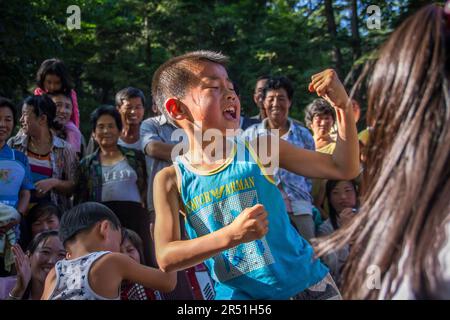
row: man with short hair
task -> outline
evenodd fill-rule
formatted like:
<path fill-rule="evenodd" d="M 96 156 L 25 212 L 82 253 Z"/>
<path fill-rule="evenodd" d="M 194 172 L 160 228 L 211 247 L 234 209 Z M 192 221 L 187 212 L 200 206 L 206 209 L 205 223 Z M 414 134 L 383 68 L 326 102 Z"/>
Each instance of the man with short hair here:
<path fill-rule="evenodd" d="M 264 87 L 267 82 L 270 78 L 270 76 L 266 75 L 264 75 L 257 78 L 256 82 L 253 96 L 253 100 L 257 107 L 258 107 L 259 112 L 260 113 L 250 118 L 252 119 L 256 119 L 260 121 L 261 121 L 266 118 L 266 114 L 263 105 L 263 99 L 262 95 Z"/>

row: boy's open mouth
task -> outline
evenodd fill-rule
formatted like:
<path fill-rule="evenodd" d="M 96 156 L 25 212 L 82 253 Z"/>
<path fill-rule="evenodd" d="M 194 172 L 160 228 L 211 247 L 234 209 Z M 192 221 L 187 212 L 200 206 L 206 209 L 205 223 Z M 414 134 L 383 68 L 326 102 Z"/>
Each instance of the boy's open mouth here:
<path fill-rule="evenodd" d="M 228 120 L 235 120 L 237 116 L 236 115 L 236 111 L 235 107 L 228 107 L 223 111 L 224 117 Z"/>

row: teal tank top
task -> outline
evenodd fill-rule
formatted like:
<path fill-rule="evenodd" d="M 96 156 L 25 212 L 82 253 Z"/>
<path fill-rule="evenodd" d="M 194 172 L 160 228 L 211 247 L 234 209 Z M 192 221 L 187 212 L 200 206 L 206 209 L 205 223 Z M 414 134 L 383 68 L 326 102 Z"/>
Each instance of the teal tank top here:
<path fill-rule="evenodd" d="M 252 148 L 244 140 L 236 139 L 230 157 L 218 168 L 210 172 L 200 171 L 191 166 L 184 156 L 179 156 L 174 164 L 178 178 L 178 183 L 185 213 L 185 225 L 188 236 L 192 239 L 214 232 L 229 224 L 245 209 L 259 203 L 263 205 L 268 213 L 269 231 L 263 238 L 228 249 L 204 261 L 215 283 L 216 299 L 230 299 L 234 300 L 251 299 L 287 299 L 322 280 L 329 271 L 319 260 L 314 258 L 313 250 L 309 243 L 301 237 L 291 224 L 280 192 L 271 177 L 267 176 Z"/>

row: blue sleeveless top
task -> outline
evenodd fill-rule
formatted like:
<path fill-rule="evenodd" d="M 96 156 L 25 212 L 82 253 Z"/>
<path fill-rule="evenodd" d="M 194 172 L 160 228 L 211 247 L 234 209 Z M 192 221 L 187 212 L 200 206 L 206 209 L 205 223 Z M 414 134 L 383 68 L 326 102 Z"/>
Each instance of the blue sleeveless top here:
<path fill-rule="evenodd" d="M 200 171 L 192 167 L 184 156 L 179 156 L 174 164 L 177 173 L 180 192 L 186 216 L 185 221 L 186 231 L 191 239 L 214 232 L 229 224 L 245 209 L 259 203 L 263 205 L 268 213 L 269 231 L 263 238 L 228 249 L 205 261 L 215 282 L 216 299 L 287 299 L 322 280 L 329 271 L 318 259 L 314 259 L 313 249 L 308 242 L 301 237 L 291 224 L 281 194 L 271 177 L 266 175 L 256 155 L 247 142 L 237 139 L 230 157 L 218 168 L 210 172 Z"/>

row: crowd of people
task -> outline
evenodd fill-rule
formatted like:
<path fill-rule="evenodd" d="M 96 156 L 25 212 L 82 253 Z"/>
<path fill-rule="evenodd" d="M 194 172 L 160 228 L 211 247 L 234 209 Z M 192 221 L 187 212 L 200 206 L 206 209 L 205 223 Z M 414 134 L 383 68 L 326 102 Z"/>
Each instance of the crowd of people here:
<path fill-rule="evenodd" d="M 90 113 L 90 138 L 81 134 L 78 98 L 63 60 L 49 59 L 43 62 L 36 74 L 36 89 L 18 105 L 0 96 L 0 299 L 162 300 L 167 299 L 276 299 L 407 298 L 450 298 L 450 200 L 450 147 L 445 142 L 450 140 L 450 2 L 444 7 L 427 5 L 397 28 L 380 50 L 375 66 L 360 78 L 368 78 L 367 128 L 358 134 L 356 125 L 361 115 L 360 102 L 350 97 L 335 71 L 329 68 L 312 76 L 308 89 L 319 96 L 306 107 L 304 123 L 290 116 L 291 107 L 302 103 L 294 100 L 295 85 L 285 76 L 264 75 L 256 79 L 253 98 L 259 114 L 252 117 L 242 115 L 238 87 L 227 77 L 227 56 L 211 51 L 196 51 L 169 59 L 154 72 L 150 103 L 139 88 L 127 87 L 115 93 L 115 106 L 102 105 Z M 381 288 L 372 288 L 365 283 L 369 266 L 379 267 Z M 216 130 L 215 139 L 204 139 L 207 130 Z M 151 105 L 153 116 L 145 119 L 146 106 Z"/>

